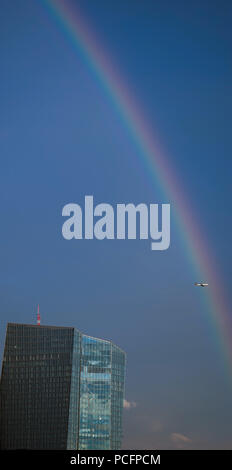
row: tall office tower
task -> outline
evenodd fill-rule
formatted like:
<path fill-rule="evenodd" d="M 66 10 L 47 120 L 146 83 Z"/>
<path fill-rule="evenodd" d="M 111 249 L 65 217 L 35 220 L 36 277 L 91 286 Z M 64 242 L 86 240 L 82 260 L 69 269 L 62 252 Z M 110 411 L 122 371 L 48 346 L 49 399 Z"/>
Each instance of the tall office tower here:
<path fill-rule="evenodd" d="M 0 392 L 0 444 L 2 449 L 116 449 L 120 449 L 122 434 L 122 415 L 124 392 L 125 364 L 125 353 L 110 341 L 93 338 L 82 334 L 76 328 L 17 324 L 9 323 L 7 329 L 2 369 Z"/>

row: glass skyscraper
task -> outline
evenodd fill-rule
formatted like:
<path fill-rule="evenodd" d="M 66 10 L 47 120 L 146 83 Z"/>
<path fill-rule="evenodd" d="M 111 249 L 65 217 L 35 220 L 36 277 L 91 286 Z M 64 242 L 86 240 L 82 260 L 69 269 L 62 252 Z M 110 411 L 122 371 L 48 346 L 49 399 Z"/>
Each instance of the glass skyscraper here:
<path fill-rule="evenodd" d="M 110 341 L 102 340 L 84 335 L 75 328 L 18 324 L 8 323 L 7 329 L 2 369 L 0 392 L 0 445 L 2 449 L 120 449 L 122 436 L 122 416 L 124 393 L 125 365 L 125 353 Z"/>

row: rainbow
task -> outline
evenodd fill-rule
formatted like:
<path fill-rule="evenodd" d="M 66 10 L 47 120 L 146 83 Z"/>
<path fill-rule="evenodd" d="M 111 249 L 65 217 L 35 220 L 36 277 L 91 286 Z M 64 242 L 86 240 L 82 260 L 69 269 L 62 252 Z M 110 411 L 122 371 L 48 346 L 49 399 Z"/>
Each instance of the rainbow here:
<path fill-rule="evenodd" d="M 78 54 L 83 56 L 94 76 L 104 90 L 138 149 L 138 153 L 150 177 L 158 183 L 165 195 L 171 202 L 171 208 L 176 223 L 180 230 L 187 255 L 192 266 L 196 280 L 206 280 L 209 284 L 209 288 L 204 289 L 204 300 L 215 328 L 217 341 L 225 358 L 226 370 L 231 369 L 232 359 L 231 322 L 229 316 L 229 309 L 225 299 L 226 297 L 218 270 L 214 263 L 212 255 L 208 250 L 208 244 L 204 237 L 203 232 L 200 228 L 192 208 L 187 200 L 187 196 L 180 184 L 173 168 L 149 129 L 149 125 L 145 120 L 143 114 L 130 94 L 124 83 L 122 78 L 114 68 L 112 62 L 96 38 L 80 12 L 69 0 L 41 0 L 44 6 L 63 33 L 69 40 L 71 45 Z"/>

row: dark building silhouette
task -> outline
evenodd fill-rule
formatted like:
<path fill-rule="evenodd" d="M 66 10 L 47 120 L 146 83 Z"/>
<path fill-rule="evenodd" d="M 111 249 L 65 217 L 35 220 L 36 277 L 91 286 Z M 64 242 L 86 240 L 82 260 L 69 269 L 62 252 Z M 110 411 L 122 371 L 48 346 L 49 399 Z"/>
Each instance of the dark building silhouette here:
<path fill-rule="evenodd" d="M 120 449 L 122 434 L 122 415 L 124 392 L 125 360 L 125 353 L 110 341 L 94 338 L 84 335 L 75 328 L 65 327 L 29 325 L 8 323 L 7 329 L 2 369 L 0 392 L 0 440 L 2 449 Z"/>

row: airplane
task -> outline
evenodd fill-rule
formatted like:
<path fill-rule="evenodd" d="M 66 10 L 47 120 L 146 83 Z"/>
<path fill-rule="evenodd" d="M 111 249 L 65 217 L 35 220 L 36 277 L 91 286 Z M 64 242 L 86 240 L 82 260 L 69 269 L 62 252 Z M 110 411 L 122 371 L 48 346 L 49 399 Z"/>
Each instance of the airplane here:
<path fill-rule="evenodd" d="M 197 286 L 205 287 L 208 286 L 208 283 L 202 283 L 204 282 L 200 283 L 195 282 L 194 285 Z"/>

